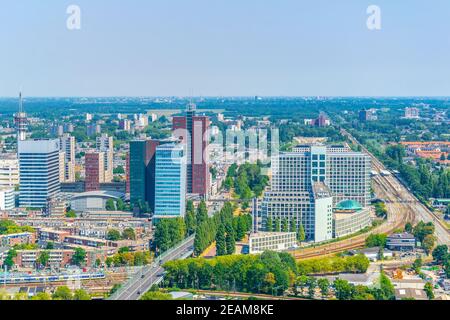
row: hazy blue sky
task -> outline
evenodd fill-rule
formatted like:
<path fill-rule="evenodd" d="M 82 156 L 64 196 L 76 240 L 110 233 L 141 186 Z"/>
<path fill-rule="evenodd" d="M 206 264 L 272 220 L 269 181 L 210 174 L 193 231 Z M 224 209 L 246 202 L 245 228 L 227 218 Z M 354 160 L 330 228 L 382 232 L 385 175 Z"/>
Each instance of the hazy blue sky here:
<path fill-rule="evenodd" d="M 26 96 L 120 96 L 195 95 L 288 95 L 292 96 L 317 95 L 341 96 L 356 95 L 450 95 L 450 1 L 446 0 L 308 0 L 39 0 L 0 0 L 0 96 L 16 96 L 21 87 Z M 66 27 L 66 7 L 71 4 L 80 5 L 82 12 L 82 30 L 69 32 Z M 382 31 L 369 31 L 366 26 L 366 8 L 372 4 L 380 5 L 382 12 Z"/>

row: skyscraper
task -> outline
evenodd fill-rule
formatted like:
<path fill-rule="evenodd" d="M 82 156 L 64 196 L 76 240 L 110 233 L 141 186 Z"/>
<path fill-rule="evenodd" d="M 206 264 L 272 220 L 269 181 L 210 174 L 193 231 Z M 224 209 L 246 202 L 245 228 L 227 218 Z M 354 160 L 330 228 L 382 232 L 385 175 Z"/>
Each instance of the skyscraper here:
<path fill-rule="evenodd" d="M 44 208 L 46 207 L 48 200 L 58 196 L 60 191 L 59 170 L 59 152 L 60 148 L 58 139 L 53 140 L 31 140 L 19 141 L 18 149 L 19 157 L 20 185 L 19 203 L 21 207 Z"/>
<path fill-rule="evenodd" d="M 133 205 L 146 202 L 153 213 L 155 209 L 155 169 L 156 161 L 155 159 L 156 149 L 159 144 L 159 141 L 151 140 L 138 140 L 130 142 L 129 167 L 130 202 Z"/>
<path fill-rule="evenodd" d="M 100 190 L 100 183 L 105 183 L 104 168 L 104 152 L 97 152 L 95 153 L 87 153 L 85 156 L 85 191 L 87 192 L 92 191 L 96 191 Z"/>
<path fill-rule="evenodd" d="M 104 157 L 104 182 L 111 182 L 113 179 L 113 162 L 114 152 L 113 137 L 108 136 L 108 134 L 103 134 L 96 139 L 96 144 L 97 152 L 103 152 L 105 156 Z"/>
<path fill-rule="evenodd" d="M 187 193 L 196 194 L 206 197 L 208 194 L 210 182 L 210 178 L 208 162 L 208 156 L 206 152 L 209 142 L 208 130 L 210 125 L 209 116 L 196 116 L 196 105 L 191 103 L 187 107 L 185 116 L 177 117 L 173 117 L 173 127 L 174 135 L 181 140 L 186 147 L 187 165 L 187 175 L 186 179 L 187 183 Z"/>
<path fill-rule="evenodd" d="M 185 213 L 186 197 L 186 158 L 185 145 L 181 144 L 167 144 L 156 147 L 156 166 L 155 189 L 155 206 L 154 219 L 184 217 Z"/>
<path fill-rule="evenodd" d="M 64 182 L 75 182 L 75 160 L 76 162 L 75 155 L 75 138 L 69 134 L 65 134 L 60 137 L 60 145 L 61 151 L 65 153 L 64 164 Z"/>

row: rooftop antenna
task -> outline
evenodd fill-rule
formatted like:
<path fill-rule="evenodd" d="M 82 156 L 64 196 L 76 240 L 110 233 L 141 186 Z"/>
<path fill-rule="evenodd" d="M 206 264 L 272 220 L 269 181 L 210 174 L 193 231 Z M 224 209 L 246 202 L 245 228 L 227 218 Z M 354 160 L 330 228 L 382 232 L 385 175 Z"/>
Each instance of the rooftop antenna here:
<path fill-rule="evenodd" d="M 23 111 L 23 104 L 22 97 L 22 93 L 20 90 L 19 95 L 19 113 L 22 113 Z"/>

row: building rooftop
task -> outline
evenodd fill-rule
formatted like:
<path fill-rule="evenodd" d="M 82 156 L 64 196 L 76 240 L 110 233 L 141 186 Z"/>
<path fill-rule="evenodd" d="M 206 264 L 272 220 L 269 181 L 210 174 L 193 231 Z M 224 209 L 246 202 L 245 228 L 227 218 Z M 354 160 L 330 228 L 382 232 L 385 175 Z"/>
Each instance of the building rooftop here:
<path fill-rule="evenodd" d="M 344 210 L 359 211 L 363 209 L 362 205 L 358 202 L 354 200 L 345 200 L 341 202 L 336 206 L 337 211 L 338 210 Z"/>
<path fill-rule="evenodd" d="M 415 239 L 414 235 L 404 232 L 406 233 L 396 233 L 389 236 L 388 238 L 393 239 Z"/>

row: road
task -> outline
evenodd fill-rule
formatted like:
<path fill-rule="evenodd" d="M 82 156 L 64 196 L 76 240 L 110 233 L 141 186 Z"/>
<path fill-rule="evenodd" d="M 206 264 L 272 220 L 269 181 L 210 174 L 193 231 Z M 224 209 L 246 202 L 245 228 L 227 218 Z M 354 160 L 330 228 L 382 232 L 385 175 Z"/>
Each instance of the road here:
<path fill-rule="evenodd" d="M 194 245 L 194 238 L 192 235 L 176 248 L 172 249 L 162 256 L 149 266 L 145 267 L 126 283 L 114 294 L 107 300 L 139 300 L 154 284 L 158 284 L 163 278 L 164 272 L 162 265 L 168 261 L 186 258 L 192 254 Z"/>
<path fill-rule="evenodd" d="M 379 193 L 384 194 L 387 201 L 387 205 L 391 207 L 397 207 L 394 210 L 402 211 L 404 216 L 409 220 L 416 222 L 422 221 L 427 222 L 433 222 L 435 226 L 435 236 L 436 234 L 438 244 L 443 244 L 450 245 L 450 234 L 448 230 L 436 215 L 424 205 L 408 190 L 406 186 L 401 183 L 393 174 L 389 176 L 379 176 L 374 179 L 379 188 Z M 374 168 L 379 172 L 386 169 L 382 163 L 374 156 L 348 132 L 342 128 L 341 133 L 349 138 L 349 140 L 361 147 L 364 152 L 371 156 Z M 381 196 L 377 193 L 379 197 Z"/>

